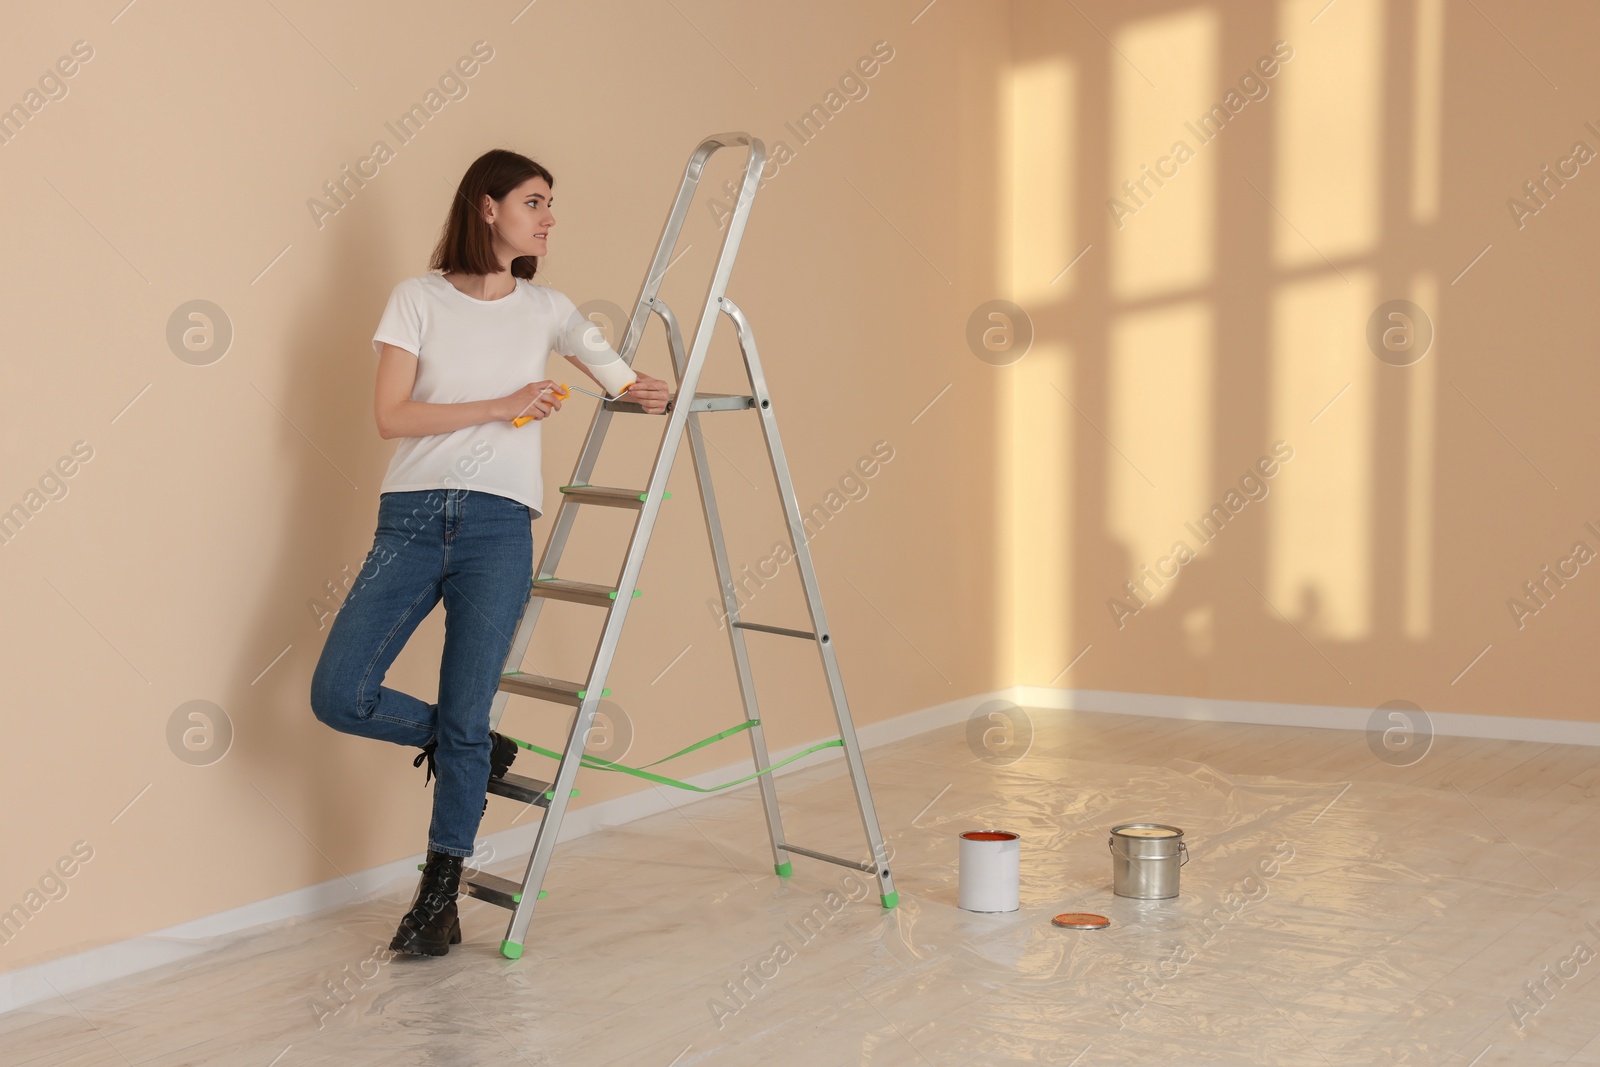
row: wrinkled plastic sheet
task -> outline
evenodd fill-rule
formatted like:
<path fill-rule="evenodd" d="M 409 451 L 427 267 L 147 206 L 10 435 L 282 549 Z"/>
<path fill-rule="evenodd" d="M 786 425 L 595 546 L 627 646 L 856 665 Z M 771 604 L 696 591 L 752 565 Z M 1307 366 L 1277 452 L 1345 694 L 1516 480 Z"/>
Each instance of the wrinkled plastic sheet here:
<path fill-rule="evenodd" d="M 872 876 L 796 855 L 791 880 L 775 877 L 759 795 L 752 786 L 658 815 L 560 845 L 520 961 L 499 956 L 507 912 L 463 898 L 464 942 L 441 959 L 388 958 L 387 942 L 415 887 L 409 880 L 341 911 L 220 939 L 198 958 L 0 1017 L 3 1063 L 184 1065 L 425 1064 L 975 1064 L 1389 1065 L 1600 1064 L 1600 959 L 1582 959 L 1581 945 L 1600 953 L 1600 887 L 1593 802 L 1506 800 L 1369 780 L 1316 782 L 1225 775 L 1203 764 L 1123 765 L 1036 754 L 1004 768 L 973 759 L 956 731 L 946 730 L 869 752 L 869 772 L 900 901 L 884 911 Z M 778 778 L 788 840 L 823 852 L 866 857 L 865 838 L 842 762 L 833 759 Z M 1191 853 L 1177 899 L 1139 902 L 1112 894 L 1109 827 L 1137 820 L 1182 826 Z M 957 834 L 995 827 L 1022 835 L 1020 909 L 985 916 L 957 909 Z M 1049 918 L 1067 910 L 1110 916 L 1105 931 L 1061 930 Z M 489 868 L 520 879 L 519 859 Z"/>

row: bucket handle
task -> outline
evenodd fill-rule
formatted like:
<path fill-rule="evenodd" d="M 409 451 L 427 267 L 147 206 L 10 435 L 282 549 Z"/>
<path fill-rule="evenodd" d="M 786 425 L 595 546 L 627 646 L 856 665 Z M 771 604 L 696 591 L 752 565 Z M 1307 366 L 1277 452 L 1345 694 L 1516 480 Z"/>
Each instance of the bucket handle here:
<path fill-rule="evenodd" d="M 1178 843 L 1178 849 L 1181 856 L 1179 867 L 1181 867 L 1187 864 L 1190 858 L 1186 843 L 1180 840 Z M 1114 854 L 1117 854 L 1114 837 L 1108 837 L 1108 850 Z M 1120 855 L 1131 862 L 1134 858 L 1124 852 Z"/>

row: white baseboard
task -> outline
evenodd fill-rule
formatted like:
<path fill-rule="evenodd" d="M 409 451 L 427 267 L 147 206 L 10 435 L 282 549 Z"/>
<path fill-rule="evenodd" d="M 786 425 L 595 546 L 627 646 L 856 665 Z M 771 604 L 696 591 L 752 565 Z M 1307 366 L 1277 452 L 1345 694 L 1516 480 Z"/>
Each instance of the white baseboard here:
<path fill-rule="evenodd" d="M 1017 686 L 996 695 L 1026 708 L 1095 711 L 1194 720 L 1365 731 L 1375 710 L 1370 707 L 1296 704 L 1045 687 Z M 1600 746 L 1600 722 L 1497 716 L 1424 710 L 1435 735 Z"/>
<path fill-rule="evenodd" d="M 341 907 L 384 891 L 397 879 L 414 879 L 423 855 L 414 855 L 363 871 L 130 939 L 0 974 L 0 1014 L 216 949 L 218 942 L 259 926 Z M 1290 704 L 1028 686 L 1016 686 L 946 702 L 858 728 L 858 738 L 864 751 L 965 720 L 981 703 L 1003 698 L 1031 710 L 1079 710 L 1171 718 L 1365 731 L 1371 708 Z M 1437 735 L 1600 746 L 1600 723 L 1431 712 L 1427 713 Z M 655 787 L 568 812 L 558 841 L 565 841 L 721 794 L 692 794 L 675 804 Z M 479 841 L 484 854 L 474 861 L 492 865 L 497 857 L 524 856 L 531 851 L 538 827 L 535 823 L 487 835 Z M 695 785 L 710 785 L 751 772 L 747 760 L 685 779 Z M 837 747 L 825 749 L 776 773 L 780 775 L 842 757 Z M 805 742 L 771 754 L 775 763 L 816 742 Z"/>

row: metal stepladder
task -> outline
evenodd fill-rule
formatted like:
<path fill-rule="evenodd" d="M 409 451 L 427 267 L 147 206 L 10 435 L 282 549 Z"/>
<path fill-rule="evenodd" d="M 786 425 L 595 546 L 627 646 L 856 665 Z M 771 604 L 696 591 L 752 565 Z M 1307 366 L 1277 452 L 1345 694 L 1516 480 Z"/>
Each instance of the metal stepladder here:
<path fill-rule="evenodd" d="M 497 728 L 510 695 L 521 695 L 577 709 L 553 784 L 511 773 L 488 782 L 488 793 L 545 808 L 522 884 L 468 867 L 461 874 L 466 893 L 512 911 L 501 952 L 507 959 L 520 957 L 600 700 L 610 692 L 605 686 L 635 587 L 682 435 L 687 431 L 725 609 L 726 621 L 772 846 L 775 872 L 784 879 L 792 874 L 790 852 L 876 875 L 883 908 L 895 908 L 898 900 L 827 623 L 792 480 L 748 319 L 725 293 L 765 160 L 764 143 L 746 133 L 732 132 L 707 137 L 691 156 L 618 353 L 631 364 L 652 312 L 663 320 L 678 386 L 668 408 L 669 418 L 645 490 L 589 485 L 613 413 L 645 413 L 640 403 L 621 400 L 599 404 L 569 486 L 561 487 L 561 503 L 535 577 L 532 594 L 514 638 L 491 710 L 491 728 Z M 861 863 L 786 842 L 765 743 L 744 635 L 747 630 L 812 641 L 818 647 L 838 726 L 872 860 Z M 811 631 L 743 621 L 724 542 L 699 416 L 704 413 L 757 410 L 811 616 Z M 690 351 L 686 353 L 677 320 L 657 294 L 708 158 L 719 148 L 747 145 L 749 156 Z M 551 598 L 605 609 L 605 626 L 586 681 L 569 681 L 522 672 L 521 667 L 544 601 Z M 580 505 L 634 510 L 637 517 L 626 558 L 614 587 L 554 577 Z M 751 390 L 749 395 L 702 394 L 695 391 L 720 314 L 734 323 Z"/>

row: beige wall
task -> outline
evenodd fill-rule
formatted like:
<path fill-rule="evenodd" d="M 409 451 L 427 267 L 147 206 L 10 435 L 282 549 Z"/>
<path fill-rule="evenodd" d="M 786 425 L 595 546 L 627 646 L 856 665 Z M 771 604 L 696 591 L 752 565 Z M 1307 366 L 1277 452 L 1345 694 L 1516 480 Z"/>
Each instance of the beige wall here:
<path fill-rule="evenodd" d="M 94 454 L 0 551 L 8 704 L 2 908 L 19 901 L 81 840 L 94 855 L 0 952 L 1 971 L 207 915 L 421 851 L 431 799 L 404 750 L 334 733 L 311 718 L 305 693 L 324 635 L 308 605 L 365 557 L 389 452 L 370 419 L 372 329 L 391 285 L 423 270 L 451 188 L 470 159 L 497 144 L 531 153 L 557 174 L 550 280 L 577 300 L 632 301 L 687 153 L 704 134 L 740 128 L 796 151 L 759 195 L 731 290 L 757 329 L 803 506 L 816 502 L 880 439 L 895 456 L 812 542 L 854 710 L 862 724 L 1014 683 L 1359 707 L 1406 698 L 1430 709 L 1593 721 L 1595 595 L 1588 565 L 1519 630 L 1506 602 L 1600 524 L 1593 464 L 1594 314 L 1584 299 L 1599 204 L 1587 166 L 1519 230 L 1506 200 L 1581 139 L 1600 150 L 1587 7 L 1431 0 L 1192 4 L 917 3 L 901 5 L 540 4 L 467 14 L 425 5 L 88 8 L 8 13 L 0 103 L 21 98 L 79 40 L 94 52 L 0 152 L 7 332 L 0 507 L 21 501 L 78 441 Z M 680 466 L 610 686 L 637 726 L 634 756 L 650 759 L 740 720 L 725 640 L 705 606 L 713 574 L 686 464 Z M 753 564 L 783 532 L 753 422 L 712 427 L 733 557 Z M 305 205 L 480 40 L 494 56 L 340 212 L 317 224 Z M 1119 628 L 1107 603 L 1163 556 L 1281 438 L 1295 453 L 1200 553 Z M 825 737 L 832 723 L 813 656 L 780 643 L 755 645 L 773 746 Z M 1382 364 L 1363 341 L 1372 309 L 1400 297 L 1427 308 L 1437 338 L 1413 366 Z M 204 367 L 180 361 L 164 336 L 173 310 L 195 298 L 217 303 L 235 330 L 227 356 Z M 191 699 L 220 704 L 236 735 L 223 760 L 192 767 L 168 748 L 168 720 Z M 882 39 L 896 54 L 815 141 L 802 147 L 787 129 Z M 1036 338 L 1017 363 L 968 349 L 970 316 L 997 296 L 1024 307 Z M 1281 38 L 1295 53 L 1209 145 L 1186 130 Z M 593 617 L 555 606 L 529 660 L 554 673 L 581 673 L 593 646 Z M 699 210 L 664 298 L 691 321 L 718 233 Z M 1106 201 L 1182 139 L 1195 153 L 1119 227 Z M 443 622 L 436 615 L 418 633 L 389 680 L 424 698 L 434 693 Z M 625 531 L 595 520 L 562 572 L 598 580 L 615 569 Z M 587 422 L 572 405 L 546 432 L 550 512 Z M 603 481 L 639 476 L 652 444 L 637 426 L 612 455 Z M 556 716 L 518 701 L 504 725 L 529 740 L 559 742 Z M 781 622 L 803 617 L 797 589 L 763 590 L 749 617 Z M 705 387 L 735 388 L 737 351 L 722 333 Z M 630 791 L 629 780 L 586 773 L 579 807 Z M 726 745 L 679 761 L 686 775 L 733 759 Z M 655 334 L 640 365 L 667 374 Z M 491 806 L 484 832 L 510 824 L 509 806 Z"/>
<path fill-rule="evenodd" d="M 94 53 L 0 153 L 6 220 L 3 297 L 8 332 L 0 503 L 18 501 L 80 439 L 94 454 L 0 552 L 7 703 L 3 908 L 19 901 L 81 839 L 94 855 L 0 952 L 4 970 L 217 912 L 422 851 L 431 797 L 406 750 L 332 732 L 310 715 L 306 690 L 325 635 L 308 605 L 370 548 L 379 484 L 392 449 L 373 429 L 371 335 L 391 285 L 423 270 L 456 180 L 482 150 L 505 145 L 537 157 L 557 176 L 550 281 L 578 301 L 633 302 L 686 159 L 704 135 L 739 128 L 795 151 L 759 194 L 730 289 L 756 328 L 802 505 L 815 504 L 883 440 L 892 458 L 812 541 L 854 713 L 863 724 L 995 686 L 993 380 L 960 341 L 964 311 L 992 294 L 993 155 L 985 150 L 1006 42 L 1005 9 L 938 8 L 926 18 L 838 3 L 827 7 L 552 3 L 479 6 L 364 4 L 341 10 L 293 3 L 272 6 L 136 5 L 123 14 L 95 5 L 7 12 L 1 94 L 8 101 L 82 39 Z M 717 593 L 691 466 L 679 462 L 610 687 L 636 724 L 639 763 L 742 721 L 726 640 L 705 604 Z M 733 415 L 708 428 L 734 562 L 755 564 L 785 532 L 753 418 Z M 753 644 L 773 748 L 826 737 L 833 725 L 817 659 L 774 639 Z M 237 736 L 221 762 L 190 767 L 169 751 L 165 728 L 175 708 L 197 698 L 222 706 Z M 180 361 L 164 339 L 169 314 L 193 298 L 219 304 L 235 329 L 227 356 L 205 367 Z M 581 677 L 595 644 L 596 612 L 554 604 L 529 659 L 550 672 Z M 663 297 L 693 327 L 720 233 L 699 204 Z M 494 53 L 414 141 L 401 147 L 386 128 L 480 40 Z M 546 429 L 547 516 L 534 527 L 541 553 L 591 409 L 571 404 Z M 620 566 L 626 518 L 581 520 L 563 575 L 601 581 Z M 809 145 L 786 130 L 882 40 L 894 54 Z M 385 138 L 395 157 L 319 228 L 306 200 Z M 442 609 L 423 625 L 389 680 L 431 700 L 442 641 Z M 655 441 L 638 428 L 617 435 L 597 481 L 645 476 Z M 547 746 L 565 740 L 565 716 L 516 700 L 504 727 Z M 795 625 L 805 618 L 798 588 L 771 587 L 754 600 L 747 617 Z M 738 387 L 738 351 L 724 322 L 705 381 L 711 391 Z M 683 775 L 726 764 L 749 749 L 740 738 L 675 763 Z M 578 808 L 632 790 L 632 778 L 584 774 Z M 665 347 L 653 332 L 640 366 L 668 377 Z M 494 805 L 483 832 L 508 826 L 513 805 Z M 717 158 L 712 185 L 737 172 L 731 151 Z M 955 388 L 913 426 L 910 420 L 949 383 Z"/>
<path fill-rule="evenodd" d="M 1056 686 L 1367 708 L 1395 699 L 1447 711 L 1594 722 L 1600 565 L 1565 564 L 1569 578 L 1542 607 L 1523 592 L 1547 564 L 1600 551 L 1600 479 L 1596 479 L 1594 237 L 1600 217 L 1600 181 L 1587 164 L 1520 227 L 1507 200 L 1575 150 L 1600 151 L 1600 80 L 1586 50 L 1598 27 L 1591 5 L 1368 0 L 1075 5 L 1026 2 L 1014 7 L 1011 110 L 1028 132 L 1011 146 L 1010 287 L 1037 327 L 1034 348 L 1004 383 L 1002 433 L 1009 432 L 1012 681 L 1045 686 L 1086 646 L 1090 650 Z M 1364 340 L 1369 315 L 1394 298 L 1424 307 L 1436 333 L 1430 352 L 1407 367 L 1380 362 Z M 1237 111 L 1209 144 L 1190 130 L 1280 40 L 1294 55 L 1232 103 Z M 1226 493 L 1281 439 L 1294 453 L 1273 475 L 1227 509 Z M 1186 526 L 1220 503 L 1228 521 L 1192 561 L 1178 567 L 1174 544 L 1202 545 Z M 1162 165 L 1173 176 L 1132 200 L 1121 191 L 1182 142 L 1193 156 Z M 1149 566 L 1169 575 L 1134 601 L 1122 587 Z M 1063 278 L 1050 279 L 1087 245 L 1091 249 Z"/>

